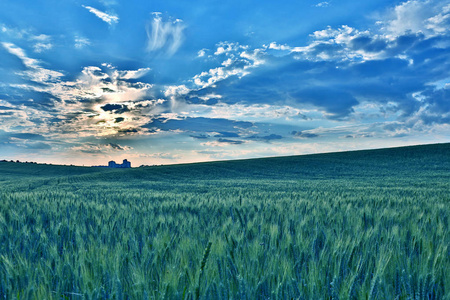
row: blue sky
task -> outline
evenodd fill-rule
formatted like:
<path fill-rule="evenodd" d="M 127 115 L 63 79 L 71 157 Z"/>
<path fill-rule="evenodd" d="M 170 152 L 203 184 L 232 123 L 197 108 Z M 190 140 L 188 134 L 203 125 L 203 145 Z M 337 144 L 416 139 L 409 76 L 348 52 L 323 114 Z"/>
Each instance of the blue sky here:
<path fill-rule="evenodd" d="M 55 1 L 1 0 L 0 5 L 0 159 L 83 165 L 106 164 L 108 160 L 130 159 L 134 166 L 300 154 L 444 142 L 450 141 L 450 0 L 370 1 L 239 1 L 166 1 L 77 0 Z"/>

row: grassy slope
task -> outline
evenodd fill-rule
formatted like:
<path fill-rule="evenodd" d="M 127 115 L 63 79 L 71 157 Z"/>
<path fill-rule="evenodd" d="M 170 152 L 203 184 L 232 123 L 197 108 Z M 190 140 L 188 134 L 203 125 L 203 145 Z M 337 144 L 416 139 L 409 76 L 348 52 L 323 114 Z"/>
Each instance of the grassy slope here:
<path fill-rule="evenodd" d="M 16 180 L 16 178 L 27 179 L 53 178 L 85 175 L 91 179 L 98 174 L 100 179 L 118 179 L 123 178 L 153 180 L 204 180 L 234 178 L 250 178 L 254 179 L 263 178 L 293 179 L 308 178 L 331 178 L 348 177 L 352 178 L 388 176 L 392 174 L 410 176 L 416 174 L 427 174 L 435 172 L 444 172 L 450 170 L 450 143 L 382 149 L 307 155 L 241 160 L 211 162 L 191 164 L 185 164 L 128 169 L 116 169 L 34 164 L 15 163 L 5 162 L 0 163 L 0 181 Z"/>
<path fill-rule="evenodd" d="M 448 230 L 450 217 L 450 144 L 433 145 L 364 151 L 140 168 L 121 170 L 24 164 L 0 163 L 0 295 L 7 298 L 42 299 L 119 299 L 128 297 L 132 299 L 177 299 L 186 298 L 279 299 L 396 299 L 448 299 L 450 295 L 450 234 Z M 208 242 L 213 243 L 209 252 L 204 250 Z"/>

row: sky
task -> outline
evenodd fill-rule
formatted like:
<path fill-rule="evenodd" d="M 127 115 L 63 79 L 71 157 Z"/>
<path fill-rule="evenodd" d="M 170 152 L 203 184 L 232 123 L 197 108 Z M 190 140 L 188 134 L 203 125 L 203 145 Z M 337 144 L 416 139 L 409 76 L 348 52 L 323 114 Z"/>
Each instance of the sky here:
<path fill-rule="evenodd" d="M 126 158 L 135 166 L 293 155 L 450 142 L 450 0 L 371 1 L 335 0 L 326 1 L 304 0 L 298 1 L 198 0 L 186 1 L 164 0 L 145 1 L 103 0 L 1 0 L 0 5 L 0 159 L 81 165 L 106 165 L 109 160 L 121 161 Z"/>

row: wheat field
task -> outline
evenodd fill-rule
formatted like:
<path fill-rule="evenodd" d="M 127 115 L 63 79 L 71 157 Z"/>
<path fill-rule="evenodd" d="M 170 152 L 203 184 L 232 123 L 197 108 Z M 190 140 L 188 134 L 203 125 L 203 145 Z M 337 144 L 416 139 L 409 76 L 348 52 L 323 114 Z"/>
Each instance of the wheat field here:
<path fill-rule="evenodd" d="M 0 299 L 450 299 L 450 144 L 304 156 L 115 170 L 2 162 L 0 166 Z"/>

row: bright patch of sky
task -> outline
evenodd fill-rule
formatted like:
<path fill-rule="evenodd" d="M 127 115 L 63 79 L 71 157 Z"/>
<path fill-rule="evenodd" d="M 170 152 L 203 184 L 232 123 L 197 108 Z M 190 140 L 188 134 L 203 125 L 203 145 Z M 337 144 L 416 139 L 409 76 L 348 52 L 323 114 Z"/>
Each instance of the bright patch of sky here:
<path fill-rule="evenodd" d="M 450 0 L 370 1 L 235 1 L 196 0 L 192 1 L 54 0 L 2 0 L 0 4 L 0 159 L 83 165 L 105 164 L 110 159 L 120 160 L 126 158 L 136 165 L 162 164 L 285 155 L 398 146 L 402 145 L 450 142 Z"/>

